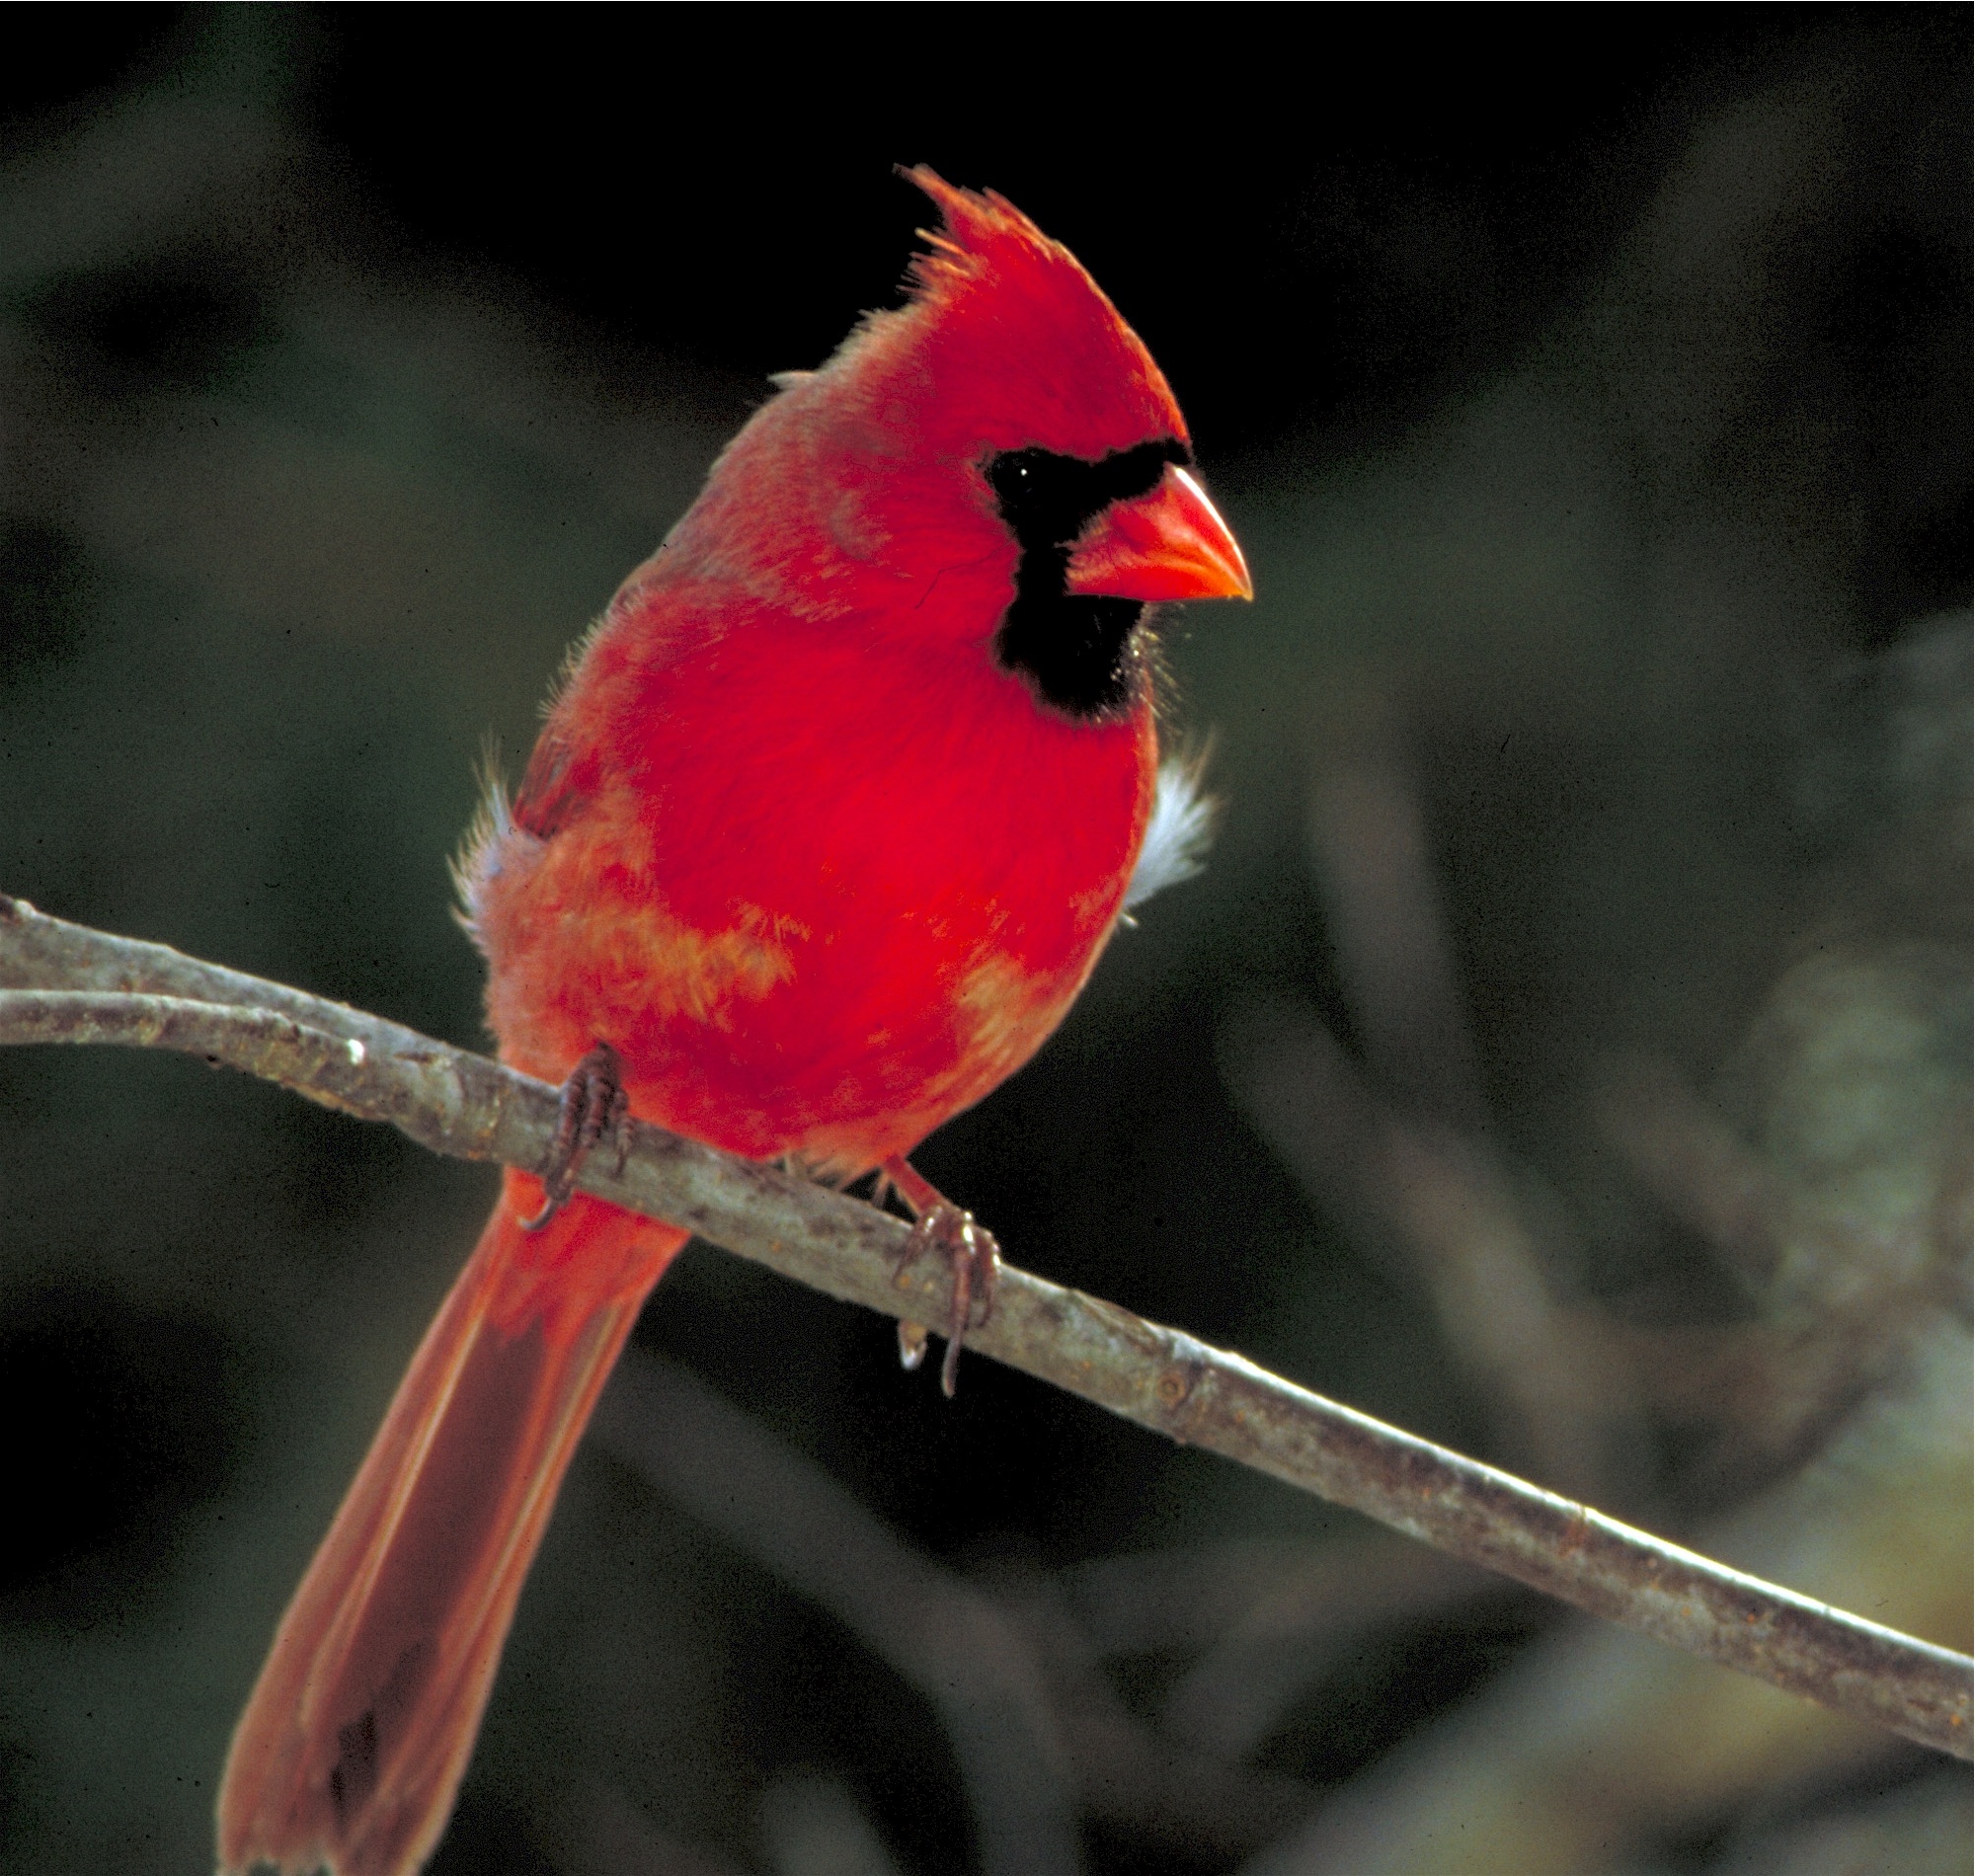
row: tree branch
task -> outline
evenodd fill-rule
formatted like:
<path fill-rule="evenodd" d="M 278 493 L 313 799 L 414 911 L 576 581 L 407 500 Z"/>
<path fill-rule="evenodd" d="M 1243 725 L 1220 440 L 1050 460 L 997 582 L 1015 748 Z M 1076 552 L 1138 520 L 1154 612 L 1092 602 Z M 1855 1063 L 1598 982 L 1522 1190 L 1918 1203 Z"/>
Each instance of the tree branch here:
<path fill-rule="evenodd" d="M 979 1351 L 1179 1441 L 1204 1446 L 1626 1627 L 1966 1759 L 1975 1662 L 1724 1567 L 1304 1390 L 1242 1360 L 1103 1301 L 1007 1268 L 992 1320 L 969 1338 Z M 0 896 L 0 1043 L 109 1043 L 177 1050 L 271 1080 L 334 1109 L 391 1123 L 437 1153 L 534 1168 L 543 1162 L 555 1125 L 558 1091 L 489 1060 L 361 1012 L 148 944 L 73 926 Z M 908 1227 L 883 1212 L 768 1166 L 749 1163 L 640 1123 L 621 1177 L 598 1155 L 578 1183 L 598 1197 L 675 1224 L 838 1298 L 926 1323 L 947 1319 L 948 1273 L 930 1258 L 895 1275 Z"/>

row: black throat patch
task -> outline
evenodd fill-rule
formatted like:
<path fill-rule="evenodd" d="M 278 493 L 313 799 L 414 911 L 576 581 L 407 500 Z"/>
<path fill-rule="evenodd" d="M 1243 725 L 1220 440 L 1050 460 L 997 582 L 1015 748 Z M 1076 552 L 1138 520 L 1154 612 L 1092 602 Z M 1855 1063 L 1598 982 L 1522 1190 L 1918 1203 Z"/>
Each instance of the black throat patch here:
<path fill-rule="evenodd" d="M 1015 576 L 1016 592 L 996 635 L 995 650 L 1002 665 L 1025 676 L 1043 702 L 1074 718 L 1110 717 L 1132 706 L 1145 682 L 1142 623 L 1146 609 L 1142 601 L 1071 594 L 1066 588 L 1071 546 L 1090 520 L 1114 503 L 1146 494 L 1156 487 L 1168 463 L 1186 464 L 1192 459 L 1184 444 L 1167 438 L 1142 444 L 1095 462 L 1035 448 L 1003 452 L 987 462 L 985 473 L 1022 552 Z"/>

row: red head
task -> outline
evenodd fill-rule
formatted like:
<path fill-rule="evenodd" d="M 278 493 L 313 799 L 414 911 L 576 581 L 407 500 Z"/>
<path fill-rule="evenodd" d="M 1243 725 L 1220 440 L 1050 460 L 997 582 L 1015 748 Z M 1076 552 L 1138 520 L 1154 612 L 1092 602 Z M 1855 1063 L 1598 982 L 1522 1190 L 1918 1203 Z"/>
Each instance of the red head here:
<path fill-rule="evenodd" d="M 1250 594 L 1240 550 L 1191 475 L 1187 428 L 1158 365 L 1078 262 L 1000 195 L 955 189 L 923 167 L 907 173 L 942 209 L 946 227 L 911 264 L 907 303 L 866 317 L 821 371 L 785 376 L 783 391 L 734 442 L 671 546 L 688 564 L 721 545 L 721 571 L 732 577 L 735 539 L 751 543 L 747 582 L 761 597 L 818 616 L 857 616 L 918 636 L 993 643 L 1003 665 L 1028 677 L 1045 701 L 1078 716 L 1124 702 L 1122 664 L 1145 601 Z M 1104 668 L 1056 669 L 1068 639 Z"/>
<path fill-rule="evenodd" d="M 831 365 L 857 371 L 879 395 L 896 394 L 907 381 L 921 438 L 936 452 L 964 460 L 1029 445 L 1090 461 L 1147 443 L 1188 444 L 1187 427 L 1163 375 L 1144 345 L 1077 260 L 999 195 L 954 189 L 923 166 L 907 173 L 943 210 L 945 232 L 920 231 L 930 247 L 909 264 L 910 300 L 900 310 L 869 316 Z"/>

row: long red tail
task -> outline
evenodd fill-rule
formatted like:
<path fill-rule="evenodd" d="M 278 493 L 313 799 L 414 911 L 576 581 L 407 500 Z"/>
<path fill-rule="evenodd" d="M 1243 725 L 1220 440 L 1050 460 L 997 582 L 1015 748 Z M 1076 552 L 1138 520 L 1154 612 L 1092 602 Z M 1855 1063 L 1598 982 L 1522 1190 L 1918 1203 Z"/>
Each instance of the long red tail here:
<path fill-rule="evenodd" d="M 687 1235 L 579 1195 L 538 1234 L 522 1230 L 541 1189 L 512 1172 L 475 1251 L 422 1342 L 370 1450 L 285 1615 L 232 1743 L 217 1807 L 220 1871 L 246 1871 L 261 1861 L 297 1874 L 325 1867 L 341 1876 L 411 1876 L 438 1839 L 469 1756 L 517 1599 L 575 1446 L 645 1297 Z"/>

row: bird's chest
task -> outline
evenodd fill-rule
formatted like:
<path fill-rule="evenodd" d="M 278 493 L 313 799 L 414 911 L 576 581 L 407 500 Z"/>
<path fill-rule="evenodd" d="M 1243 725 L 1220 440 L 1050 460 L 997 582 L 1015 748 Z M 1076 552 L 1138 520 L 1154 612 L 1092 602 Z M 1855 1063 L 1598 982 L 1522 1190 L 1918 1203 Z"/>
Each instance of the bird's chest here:
<path fill-rule="evenodd" d="M 541 860 L 589 909 L 569 925 L 551 985 L 565 1048 L 584 1030 L 623 1054 L 641 1114 L 739 1152 L 796 1151 L 840 1167 L 905 1150 L 1025 1062 L 1064 1016 L 1112 929 L 1144 829 L 1156 755 L 1150 713 L 1075 723 L 1038 707 L 1016 679 L 943 687 L 936 670 L 881 666 L 848 683 L 830 669 L 732 670 L 717 683 L 719 710 L 677 695 L 608 802 L 549 842 Z"/>

